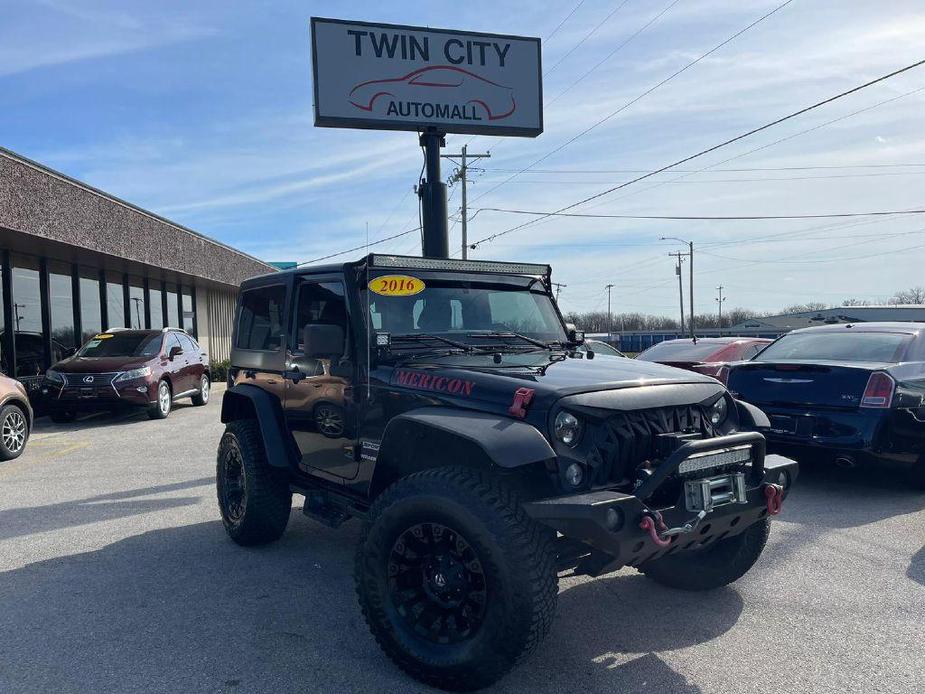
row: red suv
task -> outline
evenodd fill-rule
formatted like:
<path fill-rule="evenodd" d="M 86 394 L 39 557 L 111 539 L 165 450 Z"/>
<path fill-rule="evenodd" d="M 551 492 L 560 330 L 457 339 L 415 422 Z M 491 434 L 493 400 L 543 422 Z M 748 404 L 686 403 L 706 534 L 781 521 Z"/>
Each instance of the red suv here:
<path fill-rule="evenodd" d="M 204 405 L 208 402 L 210 390 L 209 360 L 206 354 L 191 336 L 181 329 L 166 328 L 162 330 L 140 330 L 114 329 L 95 335 L 72 356 L 57 363 L 45 373 L 44 389 L 51 417 L 56 422 L 71 421 L 78 412 L 112 408 L 122 405 L 145 407 L 151 419 L 163 419 L 169 415 L 174 400 L 190 396 L 194 405 Z"/>

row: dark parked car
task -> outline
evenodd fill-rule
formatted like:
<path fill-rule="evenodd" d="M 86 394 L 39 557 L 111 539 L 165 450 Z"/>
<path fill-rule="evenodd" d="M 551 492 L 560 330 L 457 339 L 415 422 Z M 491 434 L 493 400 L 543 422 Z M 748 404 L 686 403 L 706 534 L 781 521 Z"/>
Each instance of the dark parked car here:
<path fill-rule="evenodd" d="M 559 572 L 598 576 L 629 565 L 665 586 L 690 590 L 711 590 L 735 581 L 751 568 L 766 545 L 770 524 L 798 471 L 796 462 L 764 453 L 766 417 L 756 407 L 733 400 L 717 379 L 656 364 L 580 353 L 581 333 L 566 327 L 553 299 L 549 266 L 542 265 L 373 255 L 356 262 L 296 269 L 246 280 L 239 295 L 229 373 L 233 386 L 223 395 L 222 420 L 226 426 L 217 453 L 217 497 L 228 536 L 241 545 L 265 544 L 281 538 L 291 514 L 293 492 L 306 498 L 301 512 L 333 528 L 354 517 L 365 523 L 353 572 L 362 612 L 379 645 L 401 668 L 427 684 L 454 690 L 477 690 L 499 679 L 544 639 L 553 621 Z M 300 577 L 284 589 L 311 589 Z"/>
<path fill-rule="evenodd" d="M 145 407 L 153 420 L 169 416 L 174 400 L 190 396 L 194 405 L 205 405 L 209 399 L 210 387 L 209 361 L 207 355 L 190 335 L 181 329 L 166 328 L 162 330 L 139 330 L 115 329 L 95 335 L 72 356 L 57 363 L 46 372 L 44 386 L 46 401 L 54 421 L 70 421 L 80 412 L 128 406 Z"/>
<path fill-rule="evenodd" d="M 766 434 L 770 449 L 802 459 L 818 459 L 849 467 L 861 464 L 888 465 L 906 469 L 919 485 L 925 486 L 925 350 L 925 323 L 863 323 L 822 326 L 802 329 L 788 333 L 763 350 L 753 361 L 732 366 L 728 375 L 728 387 L 739 397 L 762 408 L 770 417 L 770 427 Z"/>
<path fill-rule="evenodd" d="M 0 374 L 0 461 L 10 460 L 19 457 L 24 451 L 30 434 L 33 421 L 33 414 L 25 387 L 21 382 Z"/>
<path fill-rule="evenodd" d="M 643 361 L 651 361 L 696 371 L 711 376 L 720 377 L 722 369 L 730 362 L 751 359 L 773 340 L 764 338 L 740 337 L 715 337 L 708 338 L 666 340 L 651 347 L 639 354 L 636 358 Z"/>

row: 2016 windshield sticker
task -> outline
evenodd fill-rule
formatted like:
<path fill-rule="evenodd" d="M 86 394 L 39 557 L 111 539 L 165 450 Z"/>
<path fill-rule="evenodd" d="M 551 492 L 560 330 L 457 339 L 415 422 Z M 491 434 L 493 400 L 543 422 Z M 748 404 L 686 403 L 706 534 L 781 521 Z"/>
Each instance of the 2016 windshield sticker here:
<path fill-rule="evenodd" d="M 377 294 L 383 296 L 410 296 L 415 295 L 423 291 L 426 286 L 424 282 L 418 278 L 404 275 L 390 275 L 373 278 L 368 284 L 368 289 Z"/>
<path fill-rule="evenodd" d="M 476 382 L 455 378 L 450 378 L 418 371 L 398 370 L 395 376 L 398 384 L 412 388 L 467 397 L 471 396 Z"/>

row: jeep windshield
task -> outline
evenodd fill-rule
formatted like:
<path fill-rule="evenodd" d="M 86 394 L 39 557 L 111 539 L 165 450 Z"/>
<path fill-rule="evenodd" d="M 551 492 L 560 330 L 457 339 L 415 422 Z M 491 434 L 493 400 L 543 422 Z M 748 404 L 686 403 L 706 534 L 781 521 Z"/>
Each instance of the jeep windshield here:
<path fill-rule="evenodd" d="M 549 296 L 536 281 L 525 280 L 523 285 L 466 281 L 427 279 L 425 288 L 412 296 L 385 296 L 369 291 L 364 292 L 362 299 L 369 302 L 371 330 L 386 332 L 392 336 L 392 351 L 450 350 L 455 349 L 474 351 L 488 348 L 494 351 L 537 350 L 561 346 L 567 339 L 561 320 Z"/>
<path fill-rule="evenodd" d="M 149 357 L 154 356 L 159 352 L 161 341 L 161 333 L 124 331 L 126 332 L 106 333 L 99 334 L 89 341 L 78 351 L 77 356 L 90 358 L 103 357 L 135 357 L 142 356 Z"/>

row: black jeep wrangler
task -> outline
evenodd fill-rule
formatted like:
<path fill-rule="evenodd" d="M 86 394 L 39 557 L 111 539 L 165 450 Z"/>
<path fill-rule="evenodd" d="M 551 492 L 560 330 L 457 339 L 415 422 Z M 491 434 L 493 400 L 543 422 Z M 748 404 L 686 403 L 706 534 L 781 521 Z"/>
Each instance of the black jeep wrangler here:
<path fill-rule="evenodd" d="M 305 496 L 304 513 L 331 527 L 359 517 L 365 528 L 356 556 L 355 581 L 362 611 L 380 647 L 408 674 L 428 684 L 452 690 L 475 690 L 496 681 L 540 643 L 552 623 L 559 571 L 597 576 L 630 565 L 659 583 L 681 589 L 708 590 L 735 581 L 753 566 L 766 544 L 770 522 L 798 473 L 793 460 L 765 454 L 764 437 L 756 430 L 769 423 L 760 410 L 736 400 L 713 378 L 656 364 L 579 350 L 583 336 L 564 322 L 552 297 L 549 266 L 372 255 L 357 262 L 288 271 L 248 280 L 241 289 L 233 337 L 232 367 L 221 411 L 226 428 L 217 453 L 217 493 L 225 529 L 236 542 L 247 546 L 278 540 L 288 523 L 293 492 Z"/>

